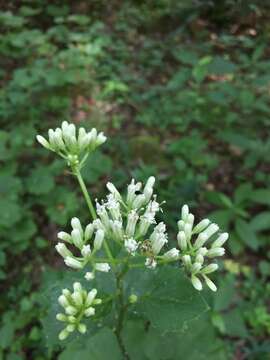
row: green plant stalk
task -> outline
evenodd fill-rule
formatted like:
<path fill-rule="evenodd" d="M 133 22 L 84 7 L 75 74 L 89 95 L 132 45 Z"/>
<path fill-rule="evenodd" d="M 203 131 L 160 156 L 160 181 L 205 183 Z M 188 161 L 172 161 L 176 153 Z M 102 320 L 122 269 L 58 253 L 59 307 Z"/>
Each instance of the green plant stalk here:
<path fill-rule="evenodd" d="M 91 215 L 93 219 L 96 219 L 97 217 L 96 211 L 95 210 L 90 196 L 88 192 L 80 171 L 77 167 L 74 171 L 74 173 L 77 178 L 81 188 L 83 194 L 89 209 Z M 107 255 L 110 260 L 112 267 L 115 271 L 115 267 L 114 258 L 107 243 L 105 237 L 103 243 Z"/>

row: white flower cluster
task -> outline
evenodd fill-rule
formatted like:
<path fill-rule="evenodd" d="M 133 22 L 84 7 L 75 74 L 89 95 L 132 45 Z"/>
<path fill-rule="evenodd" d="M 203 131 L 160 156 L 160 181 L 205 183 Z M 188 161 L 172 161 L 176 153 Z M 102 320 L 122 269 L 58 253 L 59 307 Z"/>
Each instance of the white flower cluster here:
<path fill-rule="evenodd" d="M 104 143 L 107 139 L 102 132 L 97 134 L 97 130 L 94 127 L 89 133 L 82 127 L 77 130 L 75 125 L 66 121 L 63 121 L 61 127 L 62 128 L 49 129 L 48 134 L 48 141 L 42 135 L 37 135 L 37 140 L 41 145 L 50 150 L 57 153 L 63 157 L 68 161 L 69 165 L 79 164 L 80 160 L 79 157 L 86 154 L 86 155 L 94 150 L 99 146 Z"/>
<path fill-rule="evenodd" d="M 101 249 L 103 243 L 104 237 L 104 231 L 101 229 L 95 229 L 94 223 L 90 223 L 83 229 L 79 219 L 75 217 L 71 221 L 72 230 L 70 234 L 62 231 L 58 233 L 58 238 L 66 242 L 71 245 L 75 246 L 81 253 L 81 257 L 75 257 L 73 254 L 64 243 L 60 242 L 55 246 L 57 251 L 64 259 L 65 264 L 70 267 L 76 269 L 82 269 L 90 261 L 92 257 L 97 251 Z M 88 273 L 87 280 L 94 278 L 94 274 L 95 270 L 106 272 L 110 270 L 109 264 L 105 263 L 95 263 L 93 273 Z"/>
<path fill-rule="evenodd" d="M 96 299 L 97 291 L 96 289 L 92 289 L 92 290 L 88 292 L 83 288 L 79 282 L 75 282 L 73 285 L 73 292 L 67 289 L 62 289 L 62 295 L 58 299 L 59 304 L 64 308 L 64 313 L 59 313 L 56 315 L 56 319 L 65 323 L 66 323 L 66 327 L 61 331 L 59 335 L 59 339 L 62 340 L 66 339 L 69 335 L 71 333 L 77 330 L 82 334 L 86 332 L 87 328 L 85 324 L 81 322 L 83 317 L 89 317 L 95 315 L 95 305 L 101 304 L 102 300 L 100 299 Z"/>
<path fill-rule="evenodd" d="M 213 258 L 223 256 L 226 250 L 222 247 L 229 237 L 228 233 L 222 233 L 218 234 L 217 238 L 212 242 L 210 247 L 206 247 L 205 245 L 219 230 L 218 225 L 210 222 L 210 220 L 205 219 L 200 222 L 194 227 L 194 215 L 190 213 L 187 204 L 182 207 L 181 220 L 178 221 L 178 227 L 179 231 L 177 237 L 178 243 L 181 250 L 181 260 L 186 269 L 191 276 L 191 281 L 195 289 L 202 290 L 202 280 L 204 280 L 208 287 L 213 291 L 217 290 L 216 286 L 208 276 L 208 274 L 212 273 L 218 269 L 218 265 L 212 261 Z M 196 237 L 195 241 L 192 241 L 192 236 L 195 235 Z"/>
<path fill-rule="evenodd" d="M 119 244 L 123 244 L 127 252 L 133 256 L 137 253 L 142 253 L 147 256 L 145 263 L 147 267 L 152 268 L 156 266 L 156 257 L 160 252 L 163 246 L 168 242 L 167 238 L 166 227 L 164 223 L 156 223 L 156 214 L 160 209 L 160 204 L 156 201 L 156 197 L 153 193 L 153 187 L 156 179 L 152 176 L 147 181 L 143 188 L 141 182 L 135 183 L 133 178 L 127 189 L 127 195 L 123 197 L 112 183 L 108 183 L 107 187 L 110 192 L 105 201 L 96 204 L 98 219 L 93 222 L 97 228 L 104 231 L 106 237 L 113 239 Z M 148 237 L 147 235 L 152 225 L 156 225 L 152 230 Z"/>

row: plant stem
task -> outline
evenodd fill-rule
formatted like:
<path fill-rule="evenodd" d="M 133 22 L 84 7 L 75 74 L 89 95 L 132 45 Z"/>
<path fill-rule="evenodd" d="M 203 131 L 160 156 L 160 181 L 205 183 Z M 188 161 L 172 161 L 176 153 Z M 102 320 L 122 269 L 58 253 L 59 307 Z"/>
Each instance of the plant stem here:
<path fill-rule="evenodd" d="M 96 219 L 97 217 L 96 212 L 93 205 L 92 201 L 85 185 L 84 181 L 78 168 L 77 167 L 74 171 L 74 173 L 76 176 L 80 185 L 81 189 L 89 209 L 91 215 L 93 219 Z M 114 263 L 114 259 L 111 252 L 109 247 L 106 241 L 106 239 L 105 237 L 103 243 L 107 255 L 110 260 L 113 270 L 115 265 Z"/>
<path fill-rule="evenodd" d="M 90 197 L 86 187 L 84 181 L 82 177 L 79 169 L 76 169 L 75 172 L 75 174 L 77 178 L 81 188 L 83 194 L 89 209 L 91 215 L 93 219 L 96 219 L 97 217 L 96 212 L 92 203 L 92 201 Z"/>

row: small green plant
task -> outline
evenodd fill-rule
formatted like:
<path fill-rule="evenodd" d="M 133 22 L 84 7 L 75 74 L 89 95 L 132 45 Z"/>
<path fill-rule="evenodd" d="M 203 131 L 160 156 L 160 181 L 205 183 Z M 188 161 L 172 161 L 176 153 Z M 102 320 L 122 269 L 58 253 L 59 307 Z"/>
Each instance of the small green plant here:
<path fill-rule="evenodd" d="M 75 125 L 63 122 L 62 127 L 55 130 L 50 129 L 48 140 L 38 134 L 37 140 L 46 148 L 54 152 L 65 159 L 73 175 L 77 178 L 90 212 L 91 220 L 84 228 L 78 218 L 74 217 L 71 221 L 72 232 L 59 231 L 58 237 L 61 241 L 56 245 L 56 250 L 62 257 L 66 265 L 72 269 L 83 270 L 85 281 L 93 281 L 98 273 L 111 273 L 115 282 L 115 291 L 108 296 L 101 296 L 105 289 L 99 288 L 100 298 L 96 299 L 97 289 L 88 290 L 78 282 L 73 283 L 74 292 L 64 288 L 58 299 L 59 304 L 64 308 L 64 313 L 57 313 L 56 319 L 65 323 L 65 328 L 59 333 L 59 339 L 64 340 L 77 329 L 80 333 L 85 333 L 87 329 L 84 319 L 90 317 L 94 319 L 96 310 L 95 305 L 104 306 L 110 301 L 112 309 L 117 308 L 116 322 L 113 326 L 123 352 L 125 351 L 121 338 L 122 329 L 129 306 L 134 306 L 138 303 L 143 303 L 153 296 L 146 288 L 145 293 L 136 292 L 134 287 L 127 295 L 123 280 L 134 270 L 142 272 L 138 275 L 137 282 L 145 282 L 144 273 L 152 272 L 152 281 L 161 275 L 156 268 L 165 267 L 167 273 L 162 273 L 167 300 L 162 302 L 160 306 L 164 307 L 163 312 L 169 311 L 169 301 L 179 302 L 176 312 L 188 311 L 186 315 L 182 315 L 186 321 L 189 317 L 198 316 L 203 306 L 203 300 L 190 286 L 181 270 L 183 268 L 195 289 L 201 291 L 204 283 L 213 291 L 217 290 L 216 286 L 209 276 L 219 268 L 214 258 L 223 256 L 225 252 L 223 246 L 228 238 L 228 233 L 219 233 L 219 226 L 208 219 L 204 219 L 194 226 L 194 216 L 187 205 L 182 206 L 181 218 L 178 222 L 177 247 L 168 248 L 169 241 L 165 223 L 156 221 L 156 214 L 162 211 L 163 202 L 159 203 L 154 192 L 155 177 L 150 176 L 144 186 L 133 179 L 128 186 L 126 195 L 122 195 L 111 182 L 106 183 L 109 193 L 105 200 L 100 201 L 96 200 L 96 206 L 94 206 L 81 175 L 81 170 L 88 156 L 99 146 L 106 141 L 106 137 L 94 129 L 87 133 L 84 128 L 76 129 Z M 174 281 L 179 281 L 183 276 L 184 286 L 180 300 L 172 298 L 176 295 L 169 293 L 172 289 L 165 283 L 173 281 L 170 274 L 169 265 L 172 265 Z M 181 309 L 181 302 L 188 301 L 188 309 Z"/>

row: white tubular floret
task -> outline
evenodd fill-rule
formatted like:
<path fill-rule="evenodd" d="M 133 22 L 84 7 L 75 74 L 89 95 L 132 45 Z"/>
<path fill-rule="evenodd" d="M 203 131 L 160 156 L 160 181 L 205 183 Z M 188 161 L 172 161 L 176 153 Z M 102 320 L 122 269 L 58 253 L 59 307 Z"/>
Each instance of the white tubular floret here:
<path fill-rule="evenodd" d="M 105 235 L 103 230 L 99 229 L 100 230 L 97 230 L 94 241 L 94 250 L 96 251 L 100 250 L 101 247 L 104 239 L 104 235 Z"/>
<path fill-rule="evenodd" d="M 218 248 L 215 248 L 208 250 L 206 256 L 211 258 L 223 256 L 225 253 L 225 249 L 221 247 L 216 247 Z"/>
<path fill-rule="evenodd" d="M 196 290 L 201 291 L 202 289 L 202 283 L 198 277 L 194 275 L 191 276 L 191 281 L 193 286 Z"/>
<path fill-rule="evenodd" d="M 184 251 L 187 249 L 187 243 L 186 236 L 184 231 L 180 231 L 177 236 L 177 238 L 178 244 L 181 250 Z"/>
<path fill-rule="evenodd" d="M 179 257 L 179 250 L 175 248 L 172 248 L 163 255 L 164 259 L 169 260 L 177 260 Z"/>
<path fill-rule="evenodd" d="M 227 233 L 224 233 L 220 234 L 218 238 L 214 241 L 211 247 L 213 248 L 217 248 L 222 247 L 224 243 L 228 240 L 229 234 Z"/>
<path fill-rule="evenodd" d="M 71 257 L 68 257 L 64 259 L 65 264 L 69 267 L 76 269 L 81 269 L 83 268 L 83 264 L 78 260 L 75 259 Z"/>
<path fill-rule="evenodd" d="M 71 235 L 72 241 L 75 246 L 80 249 L 81 249 L 83 245 L 83 241 L 81 233 L 76 227 L 73 231 L 72 229 Z"/>
<path fill-rule="evenodd" d="M 110 265 L 107 263 L 97 263 L 95 264 L 95 268 L 97 271 L 104 272 L 109 272 L 110 268 Z"/>
<path fill-rule="evenodd" d="M 184 204 L 186 205 L 183 205 L 181 212 L 181 218 L 185 223 L 186 221 L 189 213 L 189 209 L 188 205 Z"/>
<path fill-rule="evenodd" d="M 210 223 L 210 220 L 208 219 L 204 219 L 198 223 L 193 229 L 193 234 L 197 234 L 203 231 L 207 228 Z"/>
<path fill-rule="evenodd" d="M 69 251 L 65 244 L 61 243 L 58 243 L 55 247 L 58 253 L 64 258 L 69 257 L 67 256 L 72 257 L 72 255 L 71 251 Z"/>

